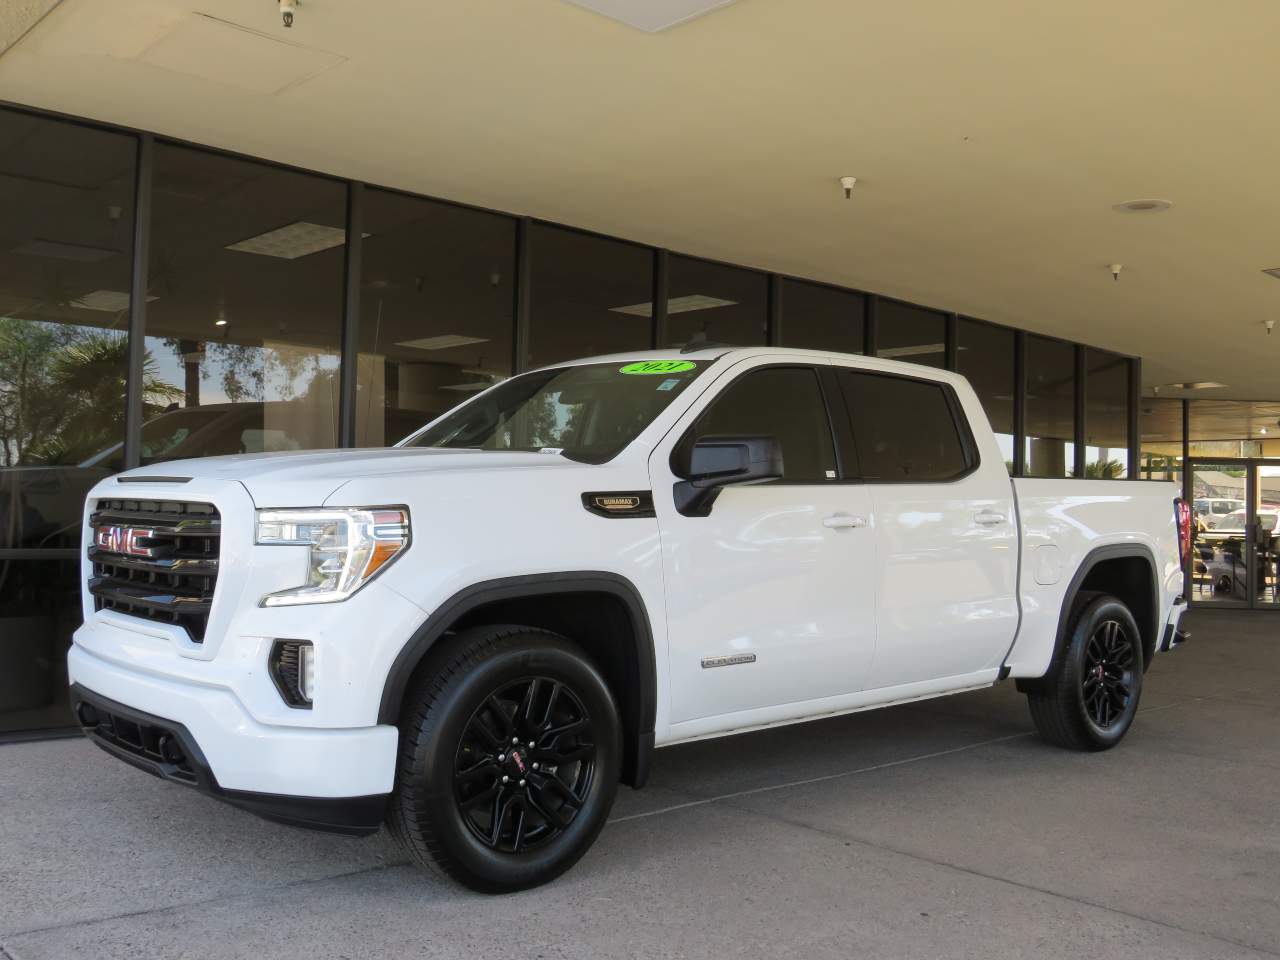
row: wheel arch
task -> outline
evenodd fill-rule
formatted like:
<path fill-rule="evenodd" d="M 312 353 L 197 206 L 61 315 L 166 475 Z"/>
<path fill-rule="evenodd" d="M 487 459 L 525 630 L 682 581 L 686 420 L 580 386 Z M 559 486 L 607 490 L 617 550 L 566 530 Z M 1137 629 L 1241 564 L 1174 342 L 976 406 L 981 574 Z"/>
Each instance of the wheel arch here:
<path fill-rule="evenodd" d="M 1054 645 L 1047 672 L 1060 657 L 1067 643 L 1073 608 L 1081 594 L 1096 592 L 1114 595 L 1128 606 L 1136 621 L 1141 635 L 1145 669 L 1150 664 L 1159 640 L 1160 590 L 1154 553 L 1147 545 L 1139 543 L 1101 545 L 1088 552 L 1077 568 L 1062 599 Z M 1042 678 L 1020 678 L 1017 687 L 1025 692 L 1035 687 Z"/>
<path fill-rule="evenodd" d="M 399 652 L 385 679 L 378 715 L 378 723 L 396 725 L 399 721 L 405 693 L 418 670 L 430 668 L 432 650 L 442 638 L 464 628 L 489 623 L 512 623 L 549 630 L 565 636 L 583 646 L 616 695 L 621 715 L 624 746 L 622 782 L 639 788 L 647 779 L 656 721 L 657 682 L 654 642 L 646 608 L 637 588 L 623 576 L 603 571 L 575 571 L 501 578 L 477 583 L 461 590 L 436 608 Z"/>

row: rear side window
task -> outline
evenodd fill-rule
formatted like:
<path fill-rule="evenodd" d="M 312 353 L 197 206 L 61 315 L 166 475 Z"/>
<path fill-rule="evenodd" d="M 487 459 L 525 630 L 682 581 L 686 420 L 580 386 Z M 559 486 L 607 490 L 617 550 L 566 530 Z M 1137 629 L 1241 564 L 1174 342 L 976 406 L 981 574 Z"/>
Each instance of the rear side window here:
<path fill-rule="evenodd" d="M 754 370 L 742 375 L 717 397 L 697 420 L 683 442 L 691 444 L 701 437 L 739 434 L 772 435 L 779 441 L 783 458 L 783 482 L 808 482 L 828 480 L 836 477 L 835 455 L 829 419 L 816 372 L 810 367 L 779 367 Z"/>
<path fill-rule="evenodd" d="M 865 480 L 885 482 L 940 482 L 954 479 L 964 474 L 974 462 L 968 453 L 946 387 L 935 382 L 845 370 L 840 377 L 854 432 L 855 445 L 862 476 Z"/>

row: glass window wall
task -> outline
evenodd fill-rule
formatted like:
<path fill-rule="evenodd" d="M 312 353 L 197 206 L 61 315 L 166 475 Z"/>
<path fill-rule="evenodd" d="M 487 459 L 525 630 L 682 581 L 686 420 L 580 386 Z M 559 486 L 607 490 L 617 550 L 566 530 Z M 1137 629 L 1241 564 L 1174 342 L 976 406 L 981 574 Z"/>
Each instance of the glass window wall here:
<path fill-rule="evenodd" d="M 957 332 L 957 371 L 968 378 L 983 405 L 999 444 L 1007 468 L 1012 474 L 1014 466 L 1014 404 L 1016 388 L 1015 361 L 1015 332 L 1010 329 L 966 318 L 959 318 Z"/>
<path fill-rule="evenodd" d="M 946 367 L 946 316 L 938 312 L 897 301 L 881 298 L 876 304 L 876 356 L 939 368 Z"/>
<path fill-rule="evenodd" d="M 536 368 L 561 361 L 605 354 L 649 349 L 652 341 L 653 251 L 647 247 L 535 222 L 529 227 L 530 283 L 528 368 Z"/>
<path fill-rule="evenodd" d="M 1129 433 L 1128 410 L 1130 361 L 1127 357 L 1086 347 L 1085 430 L 1086 451 L 1085 477 L 1093 479 L 1118 479 L 1127 477 Z"/>
<path fill-rule="evenodd" d="M 1142 398 L 1139 408 L 1140 456 L 1139 479 L 1172 481 L 1181 484 L 1183 465 L 1183 431 L 1182 400 L 1166 398 Z"/>
<path fill-rule="evenodd" d="M 136 148 L 134 137 L 16 112 L 0 111 L 0 372 L 0 551 L 0 669 L 0 731 L 68 725 L 65 654 L 80 617 L 78 562 L 83 504 L 88 488 L 121 467 L 124 432 Z"/>
<path fill-rule="evenodd" d="M 786 278 L 782 283 L 782 319 L 779 342 L 782 346 L 860 354 L 865 352 L 864 336 L 866 296 L 860 293 Z"/>
<path fill-rule="evenodd" d="M 513 343 L 515 224 L 513 218 L 371 188 L 364 193 L 364 226 L 355 425 L 357 446 L 391 445 L 475 393 L 511 375 Z"/>
<path fill-rule="evenodd" d="M 156 144 L 153 186 L 141 455 L 143 463 L 202 456 L 333 447 L 338 443 L 339 367 L 345 250 L 345 185 L 338 181 L 175 145 Z"/>
<path fill-rule="evenodd" d="M 1026 338 L 1026 436 L 1024 441 L 1025 475 L 1033 477 L 1070 477 L 1074 471 L 1075 391 L 1075 347 L 1070 343 L 1028 334 Z"/>
<path fill-rule="evenodd" d="M 723 264 L 673 254 L 669 258 L 667 320 L 664 346 L 682 346 L 701 334 L 709 341 L 740 346 L 765 344 L 767 329 L 767 275 Z"/>

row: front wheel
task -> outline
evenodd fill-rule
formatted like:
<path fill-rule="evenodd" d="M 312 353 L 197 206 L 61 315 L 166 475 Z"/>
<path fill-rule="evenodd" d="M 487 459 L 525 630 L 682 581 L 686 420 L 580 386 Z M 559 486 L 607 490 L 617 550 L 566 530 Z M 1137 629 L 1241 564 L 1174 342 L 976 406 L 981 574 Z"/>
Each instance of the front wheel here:
<path fill-rule="evenodd" d="M 1110 749 L 1124 737 L 1136 714 L 1143 679 L 1144 665 L 1140 632 L 1128 607 L 1116 597 L 1102 595 L 1082 600 L 1076 606 L 1066 647 L 1055 659 L 1047 676 L 1028 696 L 1031 715 L 1042 738 L 1064 748 L 1093 751 Z"/>
<path fill-rule="evenodd" d="M 616 793 L 621 761 L 620 723 L 614 699 L 603 678 L 582 652 L 562 637 L 522 626 L 477 627 L 450 639 L 449 653 L 421 678 L 405 702 L 397 783 L 389 810 L 388 825 L 412 858 L 483 892 L 512 892 L 547 882 L 573 865 L 587 850 L 603 827 Z"/>

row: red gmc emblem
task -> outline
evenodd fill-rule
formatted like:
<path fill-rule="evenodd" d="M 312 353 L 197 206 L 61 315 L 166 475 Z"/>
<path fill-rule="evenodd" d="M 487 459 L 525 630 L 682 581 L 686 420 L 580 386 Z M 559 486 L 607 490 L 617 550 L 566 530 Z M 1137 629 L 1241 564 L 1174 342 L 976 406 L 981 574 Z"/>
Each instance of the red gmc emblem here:
<path fill-rule="evenodd" d="M 139 557 L 151 557 L 155 556 L 153 548 L 144 545 L 144 541 L 155 536 L 153 529 L 111 525 L 97 527 L 95 531 L 95 545 L 101 549 L 108 552 Z"/>

